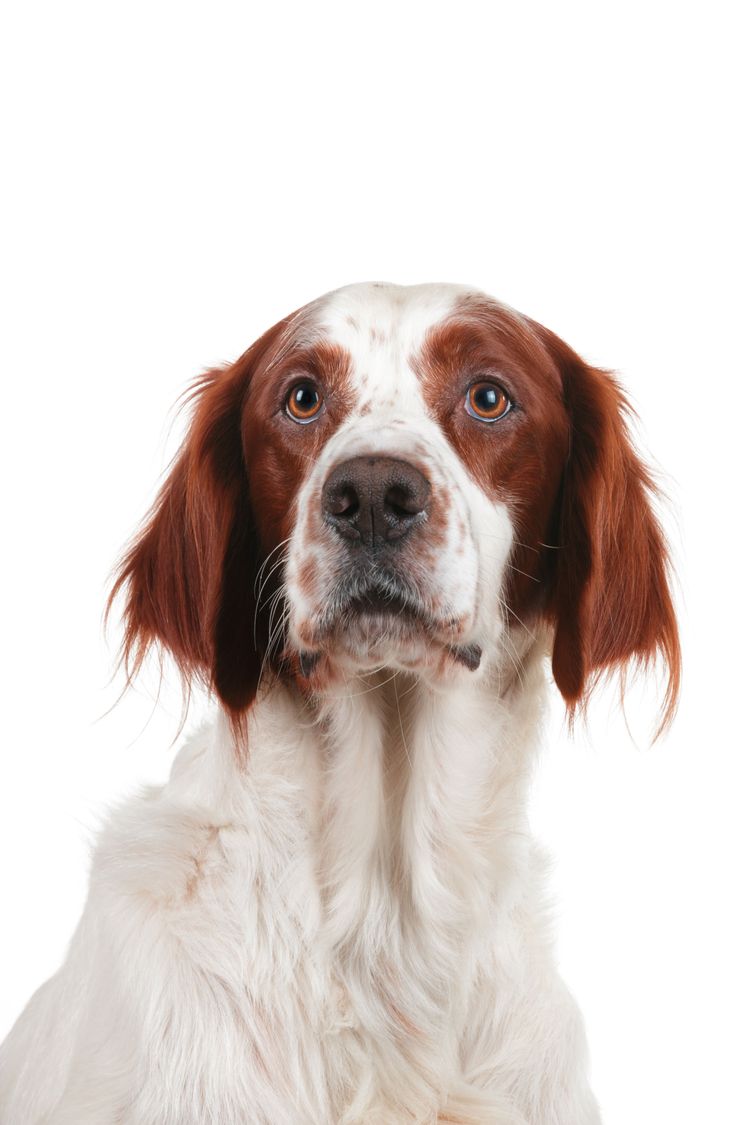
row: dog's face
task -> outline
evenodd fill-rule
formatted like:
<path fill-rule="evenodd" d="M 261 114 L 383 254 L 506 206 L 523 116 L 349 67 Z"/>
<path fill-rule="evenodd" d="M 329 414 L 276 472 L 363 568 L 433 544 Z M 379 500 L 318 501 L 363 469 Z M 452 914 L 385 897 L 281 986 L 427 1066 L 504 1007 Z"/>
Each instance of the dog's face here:
<path fill-rule="evenodd" d="M 676 631 L 667 585 L 665 546 L 649 505 L 650 478 L 627 438 L 620 390 L 607 374 L 590 369 L 551 332 L 475 291 L 448 285 L 412 286 L 362 285 L 345 288 L 309 305 L 270 330 L 231 368 L 210 374 L 197 386 L 195 416 L 184 448 L 143 531 L 124 560 L 118 583 L 128 587 L 126 644 L 137 662 L 154 639 L 169 647 L 186 676 L 202 672 L 235 715 L 249 706 L 265 663 L 319 693 L 340 675 L 384 666 L 408 670 L 429 679 L 471 675 L 507 650 L 513 630 L 552 634 L 554 676 L 571 707 L 581 699 L 591 676 L 633 658 L 665 654 L 672 674 L 668 706 L 674 703 L 678 662 Z"/>
<path fill-rule="evenodd" d="M 293 447 L 305 459 L 299 477 L 287 481 L 287 493 L 296 497 L 289 529 L 288 561 L 284 575 L 288 614 L 288 645 L 303 654 L 302 664 L 317 688 L 341 669 L 361 670 L 385 665 L 420 671 L 424 675 L 450 675 L 458 664 L 474 669 L 484 654 L 490 655 L 513 619 L 506 599 L 516 525 L 523 540 L 533 513 L 540 530 L 547 530 L 566 451 L 567 428 L 560 376 L 529 328 L 514 314 L 465 291 L 447 286 L 397 287 L 356 286 L 332 295 L 306 316 L 297 341 L 279 364 L 264 372 L 283 402 L 272 423 L 288 446 L 278 465 L 291 465 Z M 551 438 L 550 465 L 542 463 Z"/>

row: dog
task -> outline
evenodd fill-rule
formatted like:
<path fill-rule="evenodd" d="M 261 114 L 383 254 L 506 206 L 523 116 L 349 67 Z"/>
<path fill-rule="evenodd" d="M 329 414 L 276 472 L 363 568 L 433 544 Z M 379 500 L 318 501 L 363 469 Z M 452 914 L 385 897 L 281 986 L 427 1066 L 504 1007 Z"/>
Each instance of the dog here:
<path fill-rule="evenodd" d="M 551 331 L 483 294 L 458 285 L 352 285 L 316 300 L 271 328 L 231 366 L 209 372 L 193 385 L 188 433 L 148 517 L 121 560 L 111 595 L 124 614 L 123 662 L 132 678 L 152 648 L 170 655 L 187 684 L 204 683 L 216 699 L 215 719 L 186 741 L 163 788 L 149 790 L 112 813 L 94 853 L 88 901 L 62 969 L 35 994 L 1 1050 L 0 1119 L 5 1125 L 374 1125 L 445 1122 L 505 1125 L 595 1125 L 601 1118 L 589 1084 L 581 1017 L 555 969 L 544 905 L 544 862 L 528 831 L 525 805 L 551 678 L 575 718 L 600 677 L 659 661 L 665 670 L 660 728 L 672 719 L 679 692 L 680 656 L 666 542 L 654 513 L 654 480 L 629 438 L 626 398 L 612 375 L 589 366 Z"/>

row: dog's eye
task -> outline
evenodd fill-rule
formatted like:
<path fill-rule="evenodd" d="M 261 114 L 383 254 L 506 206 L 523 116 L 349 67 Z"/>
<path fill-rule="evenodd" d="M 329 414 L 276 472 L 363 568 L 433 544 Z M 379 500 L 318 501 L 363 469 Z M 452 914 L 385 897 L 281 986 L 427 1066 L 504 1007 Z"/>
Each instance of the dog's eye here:
<path fill-rule="evenodd" d="M 306 381 L 296 384 L 289 393 L 286 402 L 286 412 L 294 421 L 303 424 L 313 421 L 321 412 L 323 401 L 317 389 L 311 382 Z"/>
<path fill-rule="evenodd" d="M 465 408 L 470 415 L 485 422 L 495 422 L 507 415 L 513 405 L 509 396 L 498 384 L 486 381 L 476 383 L 470 387 L 466 395 Z"/>

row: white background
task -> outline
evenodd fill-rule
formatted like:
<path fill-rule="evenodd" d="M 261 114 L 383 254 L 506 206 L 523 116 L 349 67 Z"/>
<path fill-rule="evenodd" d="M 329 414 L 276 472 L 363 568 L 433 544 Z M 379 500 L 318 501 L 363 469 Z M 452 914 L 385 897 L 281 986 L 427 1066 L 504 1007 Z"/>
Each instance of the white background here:
<path fill-rule="evenodd" d="M 642 418 L 640 441 L 663 469 L 678 570 L 686 672 L 681 714 L 667 739 L 648 749 L 649 708 L 637 693 L 628 708 L 635 741 L 607 698 L 598 702 L 589 727 L 568 740 L 557 708 L 535 800 L 534 823 L 553 853 L 561 966 L 587 1016 L 594 1081 L 607 1125 L 699 1125 L 747 1121 L 748 926 L 747 517 L 747 240 L 741 72 L 747 64 L 737 5 L 649 4 L 310 3 L 306 4 L 26 3 L 6 4 L 0 75 L 4 113 L 2 296 L 2 664 L 0 1034 L 5 1033 L 34 988 L 57 966 L 84 902 L 89 841 L 102 809 L 140 784 L 166 776 L 178 709 L 170 693 L 155 710 L 147 683 L 107 714 L 122 684 L 109 682 L 118 635 L 101 639 L 107 573 L 150 499 L 180 431 L 168 426 L 171 406 L 190 378 L 204 367 L 237 356 L 267 325 L 322 292 L 353 280 L 458 280 L 478 285 L 546 323 L 592 361 L 619 369 Z"/>

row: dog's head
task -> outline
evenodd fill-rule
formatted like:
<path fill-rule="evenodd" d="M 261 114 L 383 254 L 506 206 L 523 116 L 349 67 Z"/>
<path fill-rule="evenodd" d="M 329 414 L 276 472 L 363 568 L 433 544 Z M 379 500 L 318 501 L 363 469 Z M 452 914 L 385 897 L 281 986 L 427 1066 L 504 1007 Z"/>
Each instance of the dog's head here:
<path fill-rule="evenodd" d="M 662 655 L 669 673 L 664 716 L 674 709 L 679 679 L 679 652 L 664 540 L 651 508 L 652 482 L 627 433 L 623 393 L 609 374 L 589 367 L 552 332 L 477 292 L 457 286 L 356 285 L 323 297 L 271 328 L 232 367 L 210 372 L 196 384 L 190 431 L 146 523 L 123 560 L 114 589 L 126 589 L 126 657 L 136 669 L 153 641 L 168 648 L 185 676 L 205 678 L 235 718 L 249 708 L 266 665 L 319 693 L 340 675 L 386 666 L 430 678 L 470 675 L 508 648 L 514 630 L 551 635 L 553 676 L 572 711 L 599 674 Z"/>

